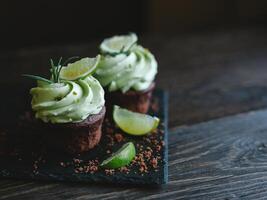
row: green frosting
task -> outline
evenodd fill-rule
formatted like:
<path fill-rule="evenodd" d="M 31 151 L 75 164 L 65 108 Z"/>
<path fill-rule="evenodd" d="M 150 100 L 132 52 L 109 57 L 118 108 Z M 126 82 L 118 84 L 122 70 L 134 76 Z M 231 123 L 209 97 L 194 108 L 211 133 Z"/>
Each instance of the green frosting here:
<path fill-rule="evenodd" d="M 154 79 L 157 72 L 157 63 L 153 55 L 146 49 L 139 45 L 133 45 L 128 52 L 122 52 L 115 55 L 103 55 L 101 59 L 98 67 L 94 76 L 100 81 L 101 85 L 108 88 L 110 92 L 113 91 L 120 90 L 124 93 L 131 89 L 138 91 L 145 90 L 150 86 Z"/>
<path fill-rule="evenodd" d="M 56 83 L 48 84 L 43 82 L 39 82 L 36 88 L 32 88 L 30 92 L 32 96 L 32 108 L 36 113 L 36 118 L 39 118 L 45 122 L 60 123 L 73 123 L 82 121 L 90 115 L 99 113 L 104 105 L 104 91 L 99 82 L 95 78 L 91 76 L 87 76 L 86 78 L 75 81 L 64 81 L 60 83 Z"/>

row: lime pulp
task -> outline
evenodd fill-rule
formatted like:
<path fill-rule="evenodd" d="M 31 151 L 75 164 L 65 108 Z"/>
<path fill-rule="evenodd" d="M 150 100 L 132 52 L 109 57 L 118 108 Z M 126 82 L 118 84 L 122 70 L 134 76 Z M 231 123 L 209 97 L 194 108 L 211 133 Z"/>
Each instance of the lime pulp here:
<path fill-rule="evenodd" d="M 70 63 L 66 66 L 62 67 L 60 74 L 60 79 L 69 80 L 76 80 L 80 78 L 82 78 L 89 75 L 93 73 L 97 67 L 100 60 L 100 55 L 99 55 L 94 58 L 89 58 L 87 57 L 77 61 L 73 63 Z"/>
<path fill-rule="evenodd" d="M 135 136 L 145 135 L 151 132 L 157 128 L 159 123 L 159 118 L 144 114 L 133 112 L 126 109 L 120 108 L 121 107 L 115 105 L 114 107 L 113 114 L 113 118 L 115 122 L 119 127 L 121 129 L 125 132 L 131 135 L 137 135 Z"/>

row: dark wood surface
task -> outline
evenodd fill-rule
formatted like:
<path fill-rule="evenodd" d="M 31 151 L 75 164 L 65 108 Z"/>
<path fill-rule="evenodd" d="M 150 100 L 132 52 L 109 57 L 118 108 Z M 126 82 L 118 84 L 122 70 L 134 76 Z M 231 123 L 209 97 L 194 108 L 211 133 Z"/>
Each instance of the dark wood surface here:
<path fill-rule="evenodd" d="M 169 183 L 161 188 L 150 188 L 126 186 L 120 187 L 110 185 L 46 183 L 28 181 L 0 180 L 0 199 L 117 199 L 171 199 L 261 199 L 267 198 L 266 187 L 267 176 L 265 172 L 266 168 L 266 146 L 267 141 L 265 119 L 267 115 L 265 110 L 246 115 L 246 111 L 261 109 L 267 106 L 267 30 L 261 28 L 253 29 L 229 30 L 185 35 L 169 36 L 148 35 L 141 38 L 142 43 L 153 51 L 158 59 L 160 68 L 157 80 L 158 86 L 169 91 L 169 125 L 171 132 L 169 142 L 170 147 L 169 158 Z M 41 73 L 47 70 L 48 58 L 52 57 L 79 55 L 95 55 L 98 40 L 88 44 L 59 46 L 22 49 L 16 52 L 4 52 L 0 56 L 2 66 L 8 75 L 0 80 L 0 84 L 4 84 L 8 87 L 10 82 L 17 82 L 18 86 L 26 82 L 20 78 L 20 73 Z M 245 113 L 238 116 L 230 117 L 196 125 L 192 124 L 239 113 Z M 182 128 L 176 129 L 182 124 Z"/>

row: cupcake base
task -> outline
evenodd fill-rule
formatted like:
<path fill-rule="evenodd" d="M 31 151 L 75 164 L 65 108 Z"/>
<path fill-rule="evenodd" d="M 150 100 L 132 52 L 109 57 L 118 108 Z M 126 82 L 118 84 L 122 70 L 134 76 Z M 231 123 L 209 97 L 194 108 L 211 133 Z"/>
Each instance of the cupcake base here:
<path fill-rule="evenodd" d="M 33 116 L 29 117 L 29 113 L 27 119 L 27 124 L 30 126 L 28 130 L 31 132 L 30 130 L 39 130 L 40 134 L 44 137 L 45 144 L 50 148 L 61 150 L 65 151 L 72 154 L 82 153 L 94 148 L 99 142 L 101 138 L 102 130 L 101 132 L 102 127 L 102 123 L 105 115 L 106 110 L 104 106 L 101 111 L 97 114 L 91 115 L 88 118 L 81 122 L 75 123 L 69 123 L 59 124 L 45 123 L 39 120 L 36 120 Z"/>
<path fill-rule="evenodd" d="M 141 91 L 136 91 L 132 90 L 125 92 L 127 93 L 123 93 L 120 91 L 110 92 L 106 91 L 105 94 L 106 102 L 108 113 L 112 113 L 113 107 L 113 105 L 118 105 L 129 110 L 136 112 L 143 113 L 147 113 L 147 112 L 149 108 L 152 95 L 153 91 L 155 87 L 155 83 L 153 82 L 149 87 L 148 89 Z"/>

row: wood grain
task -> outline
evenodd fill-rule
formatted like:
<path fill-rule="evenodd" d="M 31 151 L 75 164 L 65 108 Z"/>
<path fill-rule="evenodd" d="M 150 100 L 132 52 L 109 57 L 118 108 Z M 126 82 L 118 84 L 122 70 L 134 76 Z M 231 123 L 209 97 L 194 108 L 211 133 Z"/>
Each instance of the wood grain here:
<path fill-rule="evenodd" d="M 162 188 L 145 188 L 91 184 L 87 185 L 52 183 L 41 183 L 28 181 L 0 180 L 0 199 L 114 199 L 118 198 L 123 199 L 266 199 L 267 195 L 266 186 L 267 182 L 266 137 L 266 129 L 265 120 L 267 116 L 266 111 L 242 115 L 191 126 L 191 124 L 251 110 L 267 107 L 267 38 L 265 29 L 244 29 L 242 30 L 224 30 L 210 33 L 206 32 L 187 35 L 169 36 L 153 36 L 149 35 L 141 37 L 142 43 L 153 51 L 158 59 L 160 68 L 157 80 L 158 86 L 169 91 L 170 97 L 170 105 L 169 110 L 170 126 L 174 132 L 170 137 L 169 161 L 170 183 Z M 41 73 L 47 70 L 47 61 L 49 57 L 81 55 L 95 55 L 95 50 L 99 41 L 95 41 L 89 44 L 57 46 L 26 49 L 22 49 L 16 52 L 6 52 L 0 55 L 1 64 L 5 67 L 7 77 L 0 79 L 0 84 L 7 84 L 15 81 L 19 84 L 24 84 L 25 80 L 20 78 L 20 73 Z M 179 125 L 189 125 L 178 129 L 173 128 Z M 14 94 L 18 99 L 19 95 Z"/>

